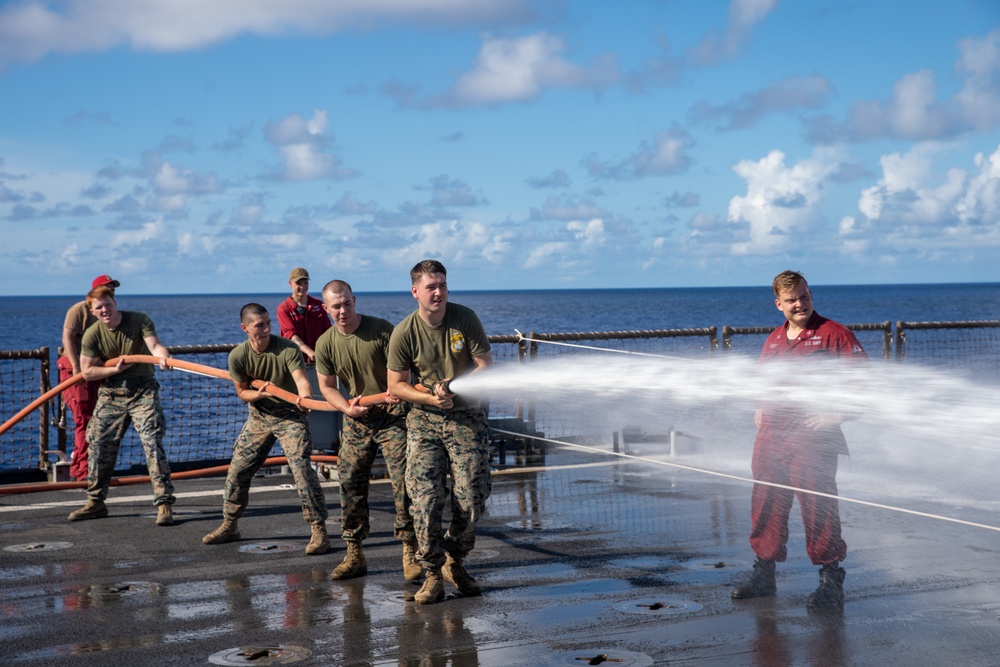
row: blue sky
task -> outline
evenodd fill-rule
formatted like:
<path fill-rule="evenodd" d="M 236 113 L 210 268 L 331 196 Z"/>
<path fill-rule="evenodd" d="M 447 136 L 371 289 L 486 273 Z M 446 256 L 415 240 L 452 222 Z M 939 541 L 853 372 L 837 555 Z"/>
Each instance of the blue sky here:
<path fill-rule="evenodd" d="M 452 289 L 671 287 L 768 284 L 784 268 L 801 269 L 814 284 L 1000 281 L 1000 2 L 993 0 L 628 1 L 464 0 L 30 0 L 0 3 L 0 211 L 3 294 L 83 294 L 96 274 L 110 273 L 132 294 L 283 292 L 291 267 L 308 267 L 315 292 L 329 278 L 347 279 L 359 292 L 407 290 L 409 267 L 427 256 L 444 261 Z"/>

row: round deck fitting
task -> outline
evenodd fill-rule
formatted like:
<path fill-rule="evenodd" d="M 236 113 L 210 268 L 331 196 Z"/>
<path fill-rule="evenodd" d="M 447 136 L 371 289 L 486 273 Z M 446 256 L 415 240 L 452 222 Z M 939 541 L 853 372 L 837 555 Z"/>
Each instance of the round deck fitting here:
<path fill-rule="evenodd" d="M 679 564 L 683 567 L 690 570 L 727 572 L 736 569 L 742 569 L 747 566 L 743 563 L 736 561 L 727 561 L 720 559 L 693 559 Z"/>
<path fill-rule="evenodd" d="M 610 648 L 588 648 L 569 652 L 554 654 L 552 665 L 580 667 L 590 665 L 602 665 L 606 667 L 648 667 L 654 664 L 653 659 L 645 654 Z"/>
<path fill-rule="evenodd" d="M 663 615 L 675 615 L 702 610 L 702 605 L 690 601 L 666 598 L 649 598 L 645 599 L 623 601 L 614 605 L 615 609 L 624 613 Z"/>
<path fill-rule="evenodd" d="M 242 545 L 238 548 L 240 552 L 249 553 L 259 553 L 263 554 L 293 552 L 301 548 L 298 544 L 283 542 L 259 542 L 250 544 Z"/>
<path fill-rule="evenodd" d="M 275 646 L 250 646 L 239 648 L 229 649 L 215 653 L 209 657 L 209 661 L 213 664 L 231 666 L 256 665 L 277 665 L 297 662 L 310 656 L 311 652 L 303 647 L 287 645 L 279 645 Z"/>
<path fill-rule="evenodd" d="M 29 553 L 47 551 L 54 551 L 66 549 L 72 547 L 74 543 L 57 541 L 55 542 L 37 542 L 22 544 L 10 545 L 3 548 L 4 551 L 20 553 Z"/>
<path fill-rule="evenodd" d="M 102 586 L 96 585 L 84 590 L 89 594 L 107 599 L 143 594 L 158 593 L 162 592 L 162 585 L 157 583 L 140 581 L 138 582 L 123 582 Z"/>
<path fill-rule="evenodd" d="M 467 561 L 472 561 L 489 560 L 495 558 L 499 555 L 498 551 L 490 549 L 474 549 L 468 553 L 465 559 Z"/>

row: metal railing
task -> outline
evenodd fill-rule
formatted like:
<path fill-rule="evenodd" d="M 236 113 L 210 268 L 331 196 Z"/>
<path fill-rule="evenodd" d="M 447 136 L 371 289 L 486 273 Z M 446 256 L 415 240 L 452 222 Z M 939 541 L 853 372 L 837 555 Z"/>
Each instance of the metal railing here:
<path fill-rule="evenodd" d="M 700 356 L 741 351 L 756 354 L 773 327 L 722 327 L 721 345 L 714 327 L 664 330 L 526 334 L 489 336 L 496 364 L 528 363 L 578 352 L 580 347 L 672 356 Z M 157 373 L 168 424 L 164 444 L 170 460 L 179 467 L 227 460 L 247 412 L 230 384 L 185 373 Z M 897 322 L 895 335 L 890 322 L 848 325 L 871 356 L 904 363 L 924 363 L 980 372 L 992 380 L 1000 379 L 1000 321 L 944 322 Z M 47 471 L 67 452 L 67 410 L 58 398 L 47 402 L 0 437 L 0 482 L 12 473 Z M 23 351 L 0 351 L 0 423 L 6 422 L 26 405 L 50 389 L 50 350 L 42 348 Z M 490 404 L 491 423 L 519 425 L 527 433 L 543 432 L 547 417 L 535 414 L 533 406 L 516 401 Z M 172 355 L 226 370 L 228 353 L 235 345 L 168 347 Z M 142 448 L 131 428 L 122 443 L 118 466 L 122 470 L 143 465 Z"/>

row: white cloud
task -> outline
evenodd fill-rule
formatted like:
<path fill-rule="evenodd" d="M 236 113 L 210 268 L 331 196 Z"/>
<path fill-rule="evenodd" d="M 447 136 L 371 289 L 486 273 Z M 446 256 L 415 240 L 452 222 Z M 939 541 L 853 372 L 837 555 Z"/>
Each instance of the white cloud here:
<path fill-rule="evenodd" d="M 747 182 L 747 195 L 731 198 L 727 215 L 730 223 L 744 223 L 749 225 L 749 239 L 732 245 L 733 254 L 767 254 L 778 252 L 801 243 L 816 221 L 815 207 L 823 196 L 823 181 L 839 167 L 835 154 L 829 151 L 818 150 L 812 157 L 789 167 L 785 163 L 785 155 L 776 149 L 757 162 L 745 160 L 735 165 L 732 169 Z"/>
<path fill-rule="evenodd" d="M 599 160 L 596 156 L 590 155 L 584 158 L 583 163 L 592 177 L 620 180 L 627 180 L 651 176 L 666 176 L 686 171 L 692 160 L 686 151 L 695 144 L 690 134 L 677 126 L 670 129 L 657 132 L 652 141 L 643 141 L 631 155 L 617 163 Z"/>
<path fill-rule="evenodd" d="M 606 58 L 599 61 L 589 68 L 580 66 L 565 60 L 559 54 L 566 48 L 560 39 L 542 32 L 516 39 L 485 37 L 473 69 L 459 77 L 446 97 L 431 104 L 454 106 L 477 106 L 530 101 L 536 99 L 548 88 L 588 87 L 597 89 L 618 81 L 618 74 L 613 62 Z"/>
<path fill-rule="evenodd" d="M 823 142 L 833 142 L 841 140 L 864 141 L 887 137 L 915 141 L 947 139 L 969 131 L 985 131 L 1000 127 L 1000 27 L 981 38 L 966 38 L 959 43 L 960 58 L 954 67 L 962 79 L 961 89 L 951 98 L 939 98 L 935 73 L 927 68 L 906 74 L 894 84 L 890 98 L 885 101 L 872 100 L 856 102 L 843 123 L 836 123 L 826 116 L 811 122 L 810 134 L 812 139 Z"/>
<path fill-rule="evenodd" d="M 973 161 L 978 173 L 971 173 L 954 167 L 941 176 L 933 170 L 933 159 L 945 150 L 941 145 L 919 144 L 908 152 L 885 155 L 881 161 L 883 175 L 876 185 L 863 190 L 858 203 L 860 215 L 843 217 L 839 226 L 842 253 L 875 253 L 878 261 L 893 266 L 916 259 L 953 262 L 961 266 L 972 260 L 975 254 L 1000 248 L 1000 145 L 990 156 L 978 152 Z"/>
<path fill-rule="evenodd" d="M 695 63 L 704 66 L 711 65 L 736 56 L 748 41 L 754 28 L 760 22 L 778 6 L 778 0 L 732 0 L 729 8 L 727 25 L 723 33 L 709 35 L 688 54 Z"/>
<path fill-rule="evenodd" d="M 0 10 L 0 68 L 11 62 L 32 62 L 52 53 L 101 51 L 124 45 L 137 50 L 160 51 L 179 51 L 203 48 L 241 35 L 328 34 L 348 29 L 380 27 L 399 22 L 443 26 L 462 24 L 492 25 L 531 18 L 535 13 L 527 3 L 516 0 L 313 0 L 115 0 L 66 0 L 57 3 L 29 0 L 8 4 Z"/>
<path fill-rule="evenodd" d="M 264 130 L 266 139 L 281 152 L 283 160 L 282 169 L 274 176 L 281 180 L 296 182 L 325 179 L 341 179 L 356 175 L 355 170 L 337 169 L 338 161 L 331 153 L 327 152 L 327 147 L 331 140 L 326 134 L 328 119 L 326 110 L 316 110 L 311 119 L 305 119 L 300 113 L 293 113 L 277 121 L 269 121 Z"/>

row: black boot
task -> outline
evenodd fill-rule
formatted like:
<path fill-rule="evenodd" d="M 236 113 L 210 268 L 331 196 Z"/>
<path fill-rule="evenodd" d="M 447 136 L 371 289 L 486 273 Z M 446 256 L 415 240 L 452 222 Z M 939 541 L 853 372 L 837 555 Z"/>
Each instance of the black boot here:
<path fill-rule="evenodd" d="M 776 594 L 775 568 L 775 562 L 764 560 L 758 557 L 753 566 L 753 572 L 747 581 L 732 590 L 732 599 L 745 599 L 772 596 Z"/>
<path fill-rule="evenodd" d="M 807 599 L 807 608 L 811 610 L 821 610 L 838 609 L 843 607 L 844 599 L 843 584 L 846 574 L 844 569 L 839 567 L 839 562 L 832 563 L 823 565 L 819 572 L 820 585 Z"/>

